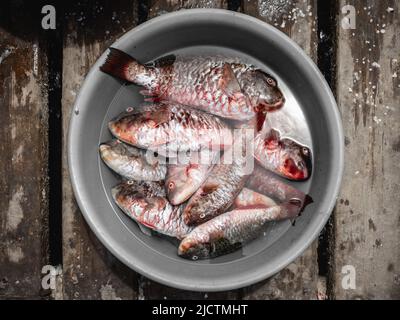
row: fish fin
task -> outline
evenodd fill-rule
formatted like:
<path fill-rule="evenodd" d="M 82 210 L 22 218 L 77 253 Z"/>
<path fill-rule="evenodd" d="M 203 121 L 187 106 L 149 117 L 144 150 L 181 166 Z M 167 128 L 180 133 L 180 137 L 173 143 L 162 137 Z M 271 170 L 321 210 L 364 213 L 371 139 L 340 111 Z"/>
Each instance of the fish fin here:
<path fill-rule="evenodd" d="M 163 100 L 159 97 L 155 96 L 153 97 L 147 97 L 143 100 L 146 102 L 149 102 L 158 103 L 162 101 Z"/>
<path fill-rule="evenodd" d="M 241 90 L 240 85 L 230 65 L 231 64 L 225 63 L 222 68 L 222 77 L 219 81 L 219 85 L 222 90 L 229 96 L 234 96 L 238 94 L 238 93 L 241 94 Z"/>
<path fill-rule="evenodd" d="M 194 169 L 198 169 L 199 168 L 199 164 L 195 163 L 191 163 L 193 164 L 189 164 L 186 168 L 186 175 L 188 176 L 190 175 L 190 171 Z"/>
<path fill-rule="evenodd" d="M 147 235 L 148 236 L 152 236 L 151 230 L 150 228 L 143 225 L 139 222 L 137 223 L 139 227 L 139 228 L 143 234 Z"/>
<path fill-rule="evenodd" d="M 155 113 L 151 118 L 145 119 L 146 124 L 153 128 L 156 128 L 169 121 L 170 117 L 170 115 L 168 112 L 164 112 L 162 108 L 164 107 L 162 106 L 160 106 L 160 112 Z"/>
<path fill-rule="evenodd" d="M 279 141 L 281 139 L 280 132 L 278 130 L 271 128 L 269 132 L 265 135 L 265 139 L 266 141 L 268 140 Z"/>
<path fill-rule="evenodd" d="M 110 47 L 108 55 L 104 63 L 99 69 L 104 72 L 120 79 L 132 82 L 135 82 L 129 71 L 133 71 L 139 73 L 144 71 L 144 67 L 132 57 L 126 53 L 118 49 Z"/>
<path fill-rule="evenodd" d="M 169 66 L 173 64 L 176 60 L 176 56 L 173 54 L 169 54 L 171 55 L 164 56 L 152 62 L 145 64 L 146 67 L 152 67 L 159 68 Z"/>
<path fill-rule="evenodd" d="M 256 128 L 257 132 L 261 131 L 263 129 L 266 118 L 266 113 L 260 111 L 256 113 Z"/>
<path fill-rule="evenodd" d="M 142 89 L 144 90 L 140 90 L 139 93 L 144 96 L 153 97 L 157 94 L 153 92 L 154 91 L 148 90 Z"/>
<path fill-rule="evenodd" d="M 220 187 L 216 184 L 206 184 L 208 185 L 204 185 L 201 190 L 201 196 L 205 196 L 211 193 L 212 193 Z"/>

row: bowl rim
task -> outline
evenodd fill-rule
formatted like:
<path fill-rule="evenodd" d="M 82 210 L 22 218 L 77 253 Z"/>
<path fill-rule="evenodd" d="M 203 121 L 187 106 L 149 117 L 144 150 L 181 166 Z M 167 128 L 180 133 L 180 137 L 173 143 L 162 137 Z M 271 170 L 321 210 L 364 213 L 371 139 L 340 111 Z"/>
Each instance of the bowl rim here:
<path fill-rule="evenodd" d="M 328 220 L 334 207 L 339 192 L 344 169 L 344 136 L 342 122 L 339 110 L 332 92 L 324 77 L 311 59 L 296 43 L 285 34 L 272 26 L 256 18 L 245 14 L 222 9 L 185 9 L 175 12 L 167 13 L 147 21 L 131 29 L 115 41 L 111 46 L 117 46 L 140 30 L 164 23 L 181 19 L 186 19 L 190 16 L 215 15 L 223 19 L 235 19 L 235 24 L 255 24 L 277 37 L 281 38 L 298 56 L 317 81 L 320 88 L 326 95 L 324 102 L 332 108 L 333 118 L 329 120 L 335 123 L 337 130 L 336 134 L 338 138 L 338 150 L 336 167 L 338 170 L 335 181 L 332 187 L 333 192 L 327 207 L 327 213 L 323 215 L 315 229 L 309 234 L 305 240 L 295 244 L 296 248 L 290 248 L 293 253 L 287 261 L 278 265 L 273 269 L 251 278 L 244 276 L 234 282 L 216 285 L 211 283 L 190 283 L 186 281 L 176 282 L 150 272 L 145 268 L 128 260 L 111 245 L 105 233 L 100 230 L 93 219 L 83 200 L 80 191 L 78 179 L 73 164 L 77 156 L 74 151 L 72 132 L 77 121 L 73 111 L 77 109 L 84 92 L 91 86 L 90 81 L 99 68 L 101 63 L 105 59 L 106 51 L 99 57 L 86 76 L 71 111 L 72 115 L 69 123 L 67 139 L 67 157 L 69 173 L 73 191 L 79 207 L 86 221 L 99 240 L 110 252 L 127 266 L 152 280 L 168 286 L 186 290 L 215 292 L 216 291 L 232 290 L 254 284 L 275 274 L 292 262 L 304 252 L 316 238 Z"/>

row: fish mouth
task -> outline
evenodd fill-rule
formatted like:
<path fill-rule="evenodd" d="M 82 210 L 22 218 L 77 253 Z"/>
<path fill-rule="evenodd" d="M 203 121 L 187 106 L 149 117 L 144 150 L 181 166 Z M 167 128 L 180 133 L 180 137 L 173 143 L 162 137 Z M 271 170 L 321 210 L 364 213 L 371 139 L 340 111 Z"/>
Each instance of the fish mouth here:
<path fill-rule="evenodd" d="M 114 121 L 110 121 L 108 124 L 108 128 L 112 135 L 115 136 L 116 136 L 116 125 Z"/>
<path fill-rule="evenodd" d="M 286 101 L 283 95 L 279 97 L 278 100 L 272 101 L 269 103 L 270 102 L 266 102 L 266 111 L 271 111 L 279 109 L 283 107 Z"/>
<path fill-rule="evenodd" d="M 284 177 L 291 180 L 299 181 L 303 181 L 309 178 L 309 175 L 307 165 L 305 166 L 301 165 L 300 167 L 292 158 L 287 158 L 284 162 L 279 171 L 282 175 Z"/>
<path fill-rule="evenodd" d="M 111 190 L 111 193 L 112 197 L 116 204 L 117 203 L 118 205 L 118 200 L 117 198 L 121 188 L 120 185 L 118 185 L 114 186 Z"/>
<path fill-rule="evenodd" d="M 190 197 L 191 193 L 181 193 L 178 192 L 174 193 L 169 193 L 168 195 L 168 199 L 172 205 L 179 205 L 186 201 Z"/>
<path fill-rule="evenodd" d="M 286 100 L 285 99 L 282 95 L 278 100 L 269 101 L 262 99 L 258 103 L 256 108 L 255 109 L 256 112 L 268 112 L 278 110 L 284 106 Z"/>

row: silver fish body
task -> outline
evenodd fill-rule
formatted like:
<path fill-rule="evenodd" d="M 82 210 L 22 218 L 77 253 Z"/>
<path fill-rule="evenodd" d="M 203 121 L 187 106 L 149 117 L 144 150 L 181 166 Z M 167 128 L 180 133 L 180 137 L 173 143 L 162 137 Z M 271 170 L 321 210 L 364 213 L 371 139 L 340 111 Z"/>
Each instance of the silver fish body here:
<path fill-rule="evenodd" d="M 234 147 L 226 151 L 221 158 L 219 163 L 214 166 L 209 175 L 200 187 L 189 200 L 184 211 L 184 221 L 189 225 L 198 225 L 219 215 L 226 211 L 232 204 L 234 200 L 245 185 L 246 181 L 251 173 L 248 168 L 249 160 L 252 159 L 252 154 L 248 155 L 247 145 L 248 146 L 247 137 L 244 126 L 234 138 Z M 239 152 L 235 151 L 236 148 Z"/>
<path fill-rule="evenodd" d="M 219 152 L 215 152 L 210 150 L 202 150 L 202 151 L 191 154 L 187 158 L 182 161 L 178 158 L 176 164 L 168 164 L 168 171 L 166 179 L 166 190 L 168 198 L 171 204 L 178 205 L 184 202 L 191 197 L 206 179 L 219 155 Z M 174 159 L 170 159 L 171 163 Z"/>
<path fill-rule="evenodd" d="M 143 94 L 165 100 L 173 101 L 198 108 L 222 117 L 239 120 L 247 120 L 253 118 L 258 111 L 262 112 L 279 108 L 283 105 L 285 100 L 276 80 L 270 75 L 250 65 L 241 63 L 232 59 L 217 57 L 177 57 L 172 55 L 158 59 L 153 64 L 143 65 L 125 53 L 115 48 L 110 48 L 109 54 L 105 62 L 100 69 L 105 72 L 122 79 L 145 87 Z"/>
<path fill-rule="evenodd" d="M 138 223 L 150 229 L 165 235 L 181 239 L 191 231 L 191 228 L 184 223 L 182 216 L 183 206 L 172 206 L 165 197 L 165 192 L 162 185 L 163 192 L 159 190 L 159 185 L 153 185 L 142 187 L 124 182 L 116 186 L 112 190 L 113 199 L 123 212 Z"/>
<path fill-rule="evenodd" d="M 272 221 L 293 218 L 293 211 L 289 204 L 281 206 L 273 206 L 268 208 L 250 209 L 235 210 L 224 213 L 194 228 L 181 242 L 178 249 L 178 255 L 185 258 L 194 260 L 207 258 L 211 258 L 232 252 L 238 249 L 244 244 L 258 236 L 262 231 L 266 223 Z"/>
<path fill-rule="evenodd" d="M 278 177 L 271 172 L 257 165 L 256 165 L 252 174 L 247 181 L 246 186 L 251 189 L 276 200 L 280 203 L 285 203 L 289 202 L 293 204 L 297 204 L 299 214 L 308 204 L 313 202 L 311 196 L 283 181 Z"/>
<path fill-rule="evenodd" d="M 112 134 L 117 138 L 127 143 L 141 148 L 148 149 L 167 155 L 190 151 L 198 151 L 205 148 L 218 150 L 232 144 L 232 132 L 228 125 L 218 118 L 204 112 L 188 108 L 179 104 L 165 103 L 145 105 L 140 107 L 128 109 L 116 118 L 109 122 L 109 128 Z"/>
<path fill-rule="evenodd" d="M 165 179 L 167 169 L 165 163 L 165 159 L 155 158 L 146 156 L 146 151 L 126 144 L 116 139 L 101 144 L 99 148 L 100 155 L 105 164 L 115 172 L 128 180 L 160 181 Z"/>
<path fill-rule="evenodd" d="M 235 199 L 232 207 L 235 209 L 243 209 L 248 208 L 246 209 L 257 208 L 266 208 L 274 206 L 278 205 L 277 204 L 274 200 L 267 196 L 259 193 L 247 188 L 243 188 Z"/>

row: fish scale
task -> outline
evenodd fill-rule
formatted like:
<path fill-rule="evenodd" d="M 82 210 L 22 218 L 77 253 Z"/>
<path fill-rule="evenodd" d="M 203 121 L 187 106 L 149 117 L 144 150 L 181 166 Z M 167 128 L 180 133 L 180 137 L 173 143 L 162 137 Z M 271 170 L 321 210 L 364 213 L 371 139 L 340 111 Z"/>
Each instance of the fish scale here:
<path fill-rule="evenodd" d="M 99 68 L 103 71 L 119 78 L 141 85 L 147 89 L 141 92 L 148 96 L 147 101 L 158 100 L 167 100 L 191 106 L 214 114 L 219 116 L 236 120 L 248 120 L 255 117 L 256 113 L 277 109 L 283 106 L 285 99 L 274 78 L 265 72 L 251 65 L 243 64 L 229 58 L 217 57 L 164 57 L 157 60 L 150 66 L 141 64 L 125 53 L 115 48 L 111 48 L 105 63 Z"/>
<path fill-rule="evenodd" d="M 142 148 L 158 151 L 159 148 L 165 148 L 170 152 L 175 152 L 198 151 L 203 148 L 216 147 L 224 147 L 231 144 L 232 138 L 232 133 L 230 128 L 221 120 L 209 114 L 174 103 L 162 103 L 158 104 L 146 105 L 138 108 L 134 108 L 131 112 L 125 112 L 109 123 L 109 128 L 112 134 L 119 139 L 129 144 Z"/>
<path fill-rule="evenodd" d="M 159 189 L 160 184 L 139 182 L 130 183 L 124 182 L 119 184 L 112 189 L 112 195 L 115 202 L 125 214 L 138 223 L 160 233 L 181 239 L 193 229 L 185 224 L 182 217 L 183 206 L 172 206 L 165 197 L 165 191 Z"/>
<path fill-rule="evenodd" d="M 291 203 L 278 206 L 274 206 L 267 208 L 233 210 L 222 214 L 194 228 L 181 242 L 178 249 L 178 254 L 183 257 L 189 259 L 210 258 L 231 252 L 237 249 L 260 234 L 267 222 L 293 218 L 297 215 L 293 209 Z"/>
<path fill-rule="evenodd" d="M 243 188 L 250 174 L 246 169 L 247 159 L 246 154 L 246 144 L 244 131 L 240 131 L 239 137 L 235 137 L 234 145 L 241 142 L 241 156 L 236 155 L 233 149 L 227 150 L 232 153 L 232 159 L 226 158 L 226 154 L 223 155 L 220 162 L 214 166 L 209 175 L 198 190 L 193 195 L 189 200 L 185 208 L 183 215 L 185 223 L 189 225 L 198 225 L 219 215 L 231 206 L 235 198 Z M 231 163 L 225 164 L 229 159 Z"/>

